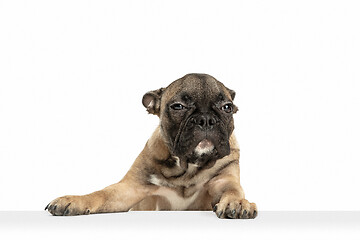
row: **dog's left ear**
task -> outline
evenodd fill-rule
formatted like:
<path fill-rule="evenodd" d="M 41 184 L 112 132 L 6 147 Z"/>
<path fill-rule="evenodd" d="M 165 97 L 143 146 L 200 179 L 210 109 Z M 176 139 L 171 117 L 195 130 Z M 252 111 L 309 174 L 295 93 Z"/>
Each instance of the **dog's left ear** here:
<path fill-rule="evenodd" d="M 147 92 L 143 97 L 142 102 L 144 106 L 147 110 L 150 113 L 159 116 L 160 114 L 160 105 L 162 93 L 164 92 L 165 88 L 161 88 L 156 90 Z"/>
<path fill-rule="evenodd" d="M 234 100 L 236 93 L 235 91 L 230 89 L 226 87 L 227 91 L 229 92 L 232 99 L 233 100 Z"/>

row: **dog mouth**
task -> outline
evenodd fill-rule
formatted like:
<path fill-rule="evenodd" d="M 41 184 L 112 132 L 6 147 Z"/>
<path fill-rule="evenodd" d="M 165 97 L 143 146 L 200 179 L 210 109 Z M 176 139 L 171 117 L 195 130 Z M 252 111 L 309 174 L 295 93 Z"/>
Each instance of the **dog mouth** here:
<path fill-rule="evenodd" d="M 194 164 L 201 168 L 205 168 L 204 169 L 212 167 L 215 163 L 216 159 L 220 158 L 217 148 L 212 140 L 205 138 L 198 143 L 192 152 L 187 159 L 187 162 L 190 163 Z"/>
<path fill-rule="evenodd" d="M 207 139 L 203 139 L 205 140 L 200 141 L 196 147 L 195 147 L 194 151 L 197 156 L 200 156 L 210 154 L 212 153 L 215 147 L 213 143 L 209 140 Z"/>
<path fill-rule="evenodd" d="M 213 166 L 217 160 L 222 158 L 230 153 L 229 141 L 227 131 L 220 126 L 219 128 L 208 131 L 204 131 L 200 129 L 186 128 L 181 131 L 179 130 L 171 149 L 173 154 L 174 155 L 179 157 L 184 168 L 189 164 L 195 164 L 199 167 L 204 169 L 209 168 Z"/>

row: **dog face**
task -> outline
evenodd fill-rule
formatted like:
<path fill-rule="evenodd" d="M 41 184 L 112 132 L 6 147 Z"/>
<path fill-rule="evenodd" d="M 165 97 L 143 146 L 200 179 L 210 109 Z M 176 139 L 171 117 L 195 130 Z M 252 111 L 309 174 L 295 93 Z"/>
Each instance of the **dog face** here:
<path fill-rule="evenodd" d="M 162 133 L 171 153 L 179 158 L 183 164 L 193 163 L 200 167 L 207 168 L 213 166 L 216 160 L 228 155 L 230 151 L 229 138 L 234 129 L 233 118 L 233 114 L 237 111 L 237 107 L 232 102 L 235 96 L 235 92 L 227 88 L 220 82 L 211 76 L 204 74 L 189 74 L 175 81 L 166 88 L 162 88 L 155 91 L 148 92 L 143 98 L 143 103 L 149 112 L 160 117 L 160 124 Z"/>

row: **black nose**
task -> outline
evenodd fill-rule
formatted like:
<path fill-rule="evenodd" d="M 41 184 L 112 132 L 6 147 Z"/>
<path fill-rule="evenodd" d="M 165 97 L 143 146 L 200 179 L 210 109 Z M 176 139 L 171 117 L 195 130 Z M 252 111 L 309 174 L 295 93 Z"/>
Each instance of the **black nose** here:
<path fill-rule="evenodd" d="M 216 118 L 209 114 L 204 114 L 197 117 L 196 117 L 195 121 L 197 125 L 198 126 L 202 129 L 212 129 L 215 124 L 217 123 Z"/>

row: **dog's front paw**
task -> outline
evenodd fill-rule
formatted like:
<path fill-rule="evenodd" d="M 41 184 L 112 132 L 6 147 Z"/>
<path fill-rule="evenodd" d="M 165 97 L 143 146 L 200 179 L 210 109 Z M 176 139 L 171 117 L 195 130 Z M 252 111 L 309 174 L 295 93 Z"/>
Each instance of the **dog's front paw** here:
<path fill-rule="evenodd" d="M 61 197 L 57 198 L 48 204 L 45 208 L 45 210 L 48 210 L 52 215 L 57 216 L 65 216 L 82 215 L 86 215 L 91 213 L 91 209 L 90 208 L 86 202 L 83 196 L 63 196 L 65 197 Z"/>
<path fill-rule="evenodd" d="M 248 219 L 255 218 L 257 215 L 257 208 L 255 203 L 249 203 L 247 199 L 238 200 L 230 198 L 223 198 L 225 199 L 221 199 L 219 203 L 215 205 L 213 209 L 216 214 L 219 218 L 242 219 Z"/>

